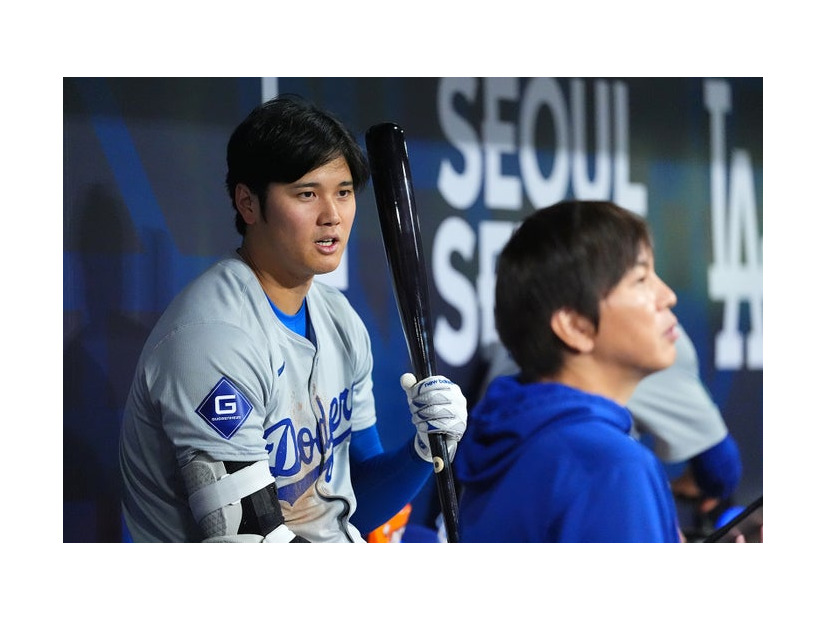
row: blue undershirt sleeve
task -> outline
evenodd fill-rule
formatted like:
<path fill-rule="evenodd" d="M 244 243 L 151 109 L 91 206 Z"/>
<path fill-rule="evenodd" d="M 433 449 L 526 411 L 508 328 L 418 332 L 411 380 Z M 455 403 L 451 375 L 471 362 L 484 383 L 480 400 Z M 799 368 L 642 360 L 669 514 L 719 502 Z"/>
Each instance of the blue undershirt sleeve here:
<path fill-rule="evenodd" d="M 727 435 L 722 441 L 690 460 L 696 483 L 705 496 L 726 499 L 733 493 L 739 483 L 742 473 L 742 466 L 739 448 L 731 435 Z"/>
<path fill-rule="evenodd" d="M 376 426 L 351 433 L 350 460 L 352 481 L 357 500 L 357 508 L 351 521 L 365 537 L 370 532 L 386 522 L 398 512 L 419 493 L 433 470 L 432 464 L 424 461 L 416 454 L 413 445 L 413 438 L 395 451 L 385 452 L 381 443 Z"/>

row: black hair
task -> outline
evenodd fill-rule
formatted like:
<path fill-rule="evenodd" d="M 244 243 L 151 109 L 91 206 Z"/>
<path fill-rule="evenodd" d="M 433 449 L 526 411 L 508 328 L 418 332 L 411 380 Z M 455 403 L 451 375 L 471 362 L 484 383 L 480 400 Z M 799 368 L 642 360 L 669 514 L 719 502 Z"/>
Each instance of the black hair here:
<path fill-rule="evenodd" d="M 292 183 L 311 171 L 341 156 L 346 160 L 353 178 L 354 190 L 358 191 L 366 185 L 370 174 L 368 162 L 354 136 L 338 118 L 296 95 L 284 94 L 260 104 L 235 129 L 227 144 L 227 164 L 226 187 L 236 213 L 235 218 L 236 229 L 243 236 L 246 231 L 246 224 L 237 209 L 234 198 L 236 185 L 243 182 L 257 197 L 261 205 L 265 204 L 269 183 Z"/>
<path fill-rule="evenodd" d="M 587 317 L 597 330 L 599 325 L 599 305 L 636 262 L 642 247 L 654 248 L 650 231 L 644 219 L 628 210 L 608 201 L 564 201 L 537 211 L 525 219 L 515 231 L 503 249 L 498 260 L 494 311 L 496 326 L 500 339 L 521 369 L 524 381 L 534 381 L 543 376 L 553 375 L 561 368 L 567 347 L 550 328 L 550 319 L 557 310 L 567 308 Z"/>

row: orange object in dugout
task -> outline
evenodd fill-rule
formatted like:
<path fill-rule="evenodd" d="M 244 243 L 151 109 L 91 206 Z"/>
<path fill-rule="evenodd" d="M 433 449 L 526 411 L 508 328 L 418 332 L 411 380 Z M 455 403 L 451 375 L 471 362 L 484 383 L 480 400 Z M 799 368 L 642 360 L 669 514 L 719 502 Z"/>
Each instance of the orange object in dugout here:
<path fill-rule="evenodd" d="M 412 506 L 408 503 L 395 515 L 391 519 L 368 534 L 367 539 L 367 543 L 400 543 L 411 512 Z"/>

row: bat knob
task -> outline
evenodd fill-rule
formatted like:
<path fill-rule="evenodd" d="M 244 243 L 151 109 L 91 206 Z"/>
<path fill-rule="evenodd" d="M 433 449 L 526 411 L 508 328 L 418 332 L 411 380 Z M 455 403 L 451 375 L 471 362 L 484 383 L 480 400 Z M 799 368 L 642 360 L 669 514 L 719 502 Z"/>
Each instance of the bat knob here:
<path fill-rule="evenodd" d="M 405 373 L 400 377 L 400 382 L 402 387 L 407 390 L 414 386 L 417 382 L 416 376 L 411 373 Z"/>

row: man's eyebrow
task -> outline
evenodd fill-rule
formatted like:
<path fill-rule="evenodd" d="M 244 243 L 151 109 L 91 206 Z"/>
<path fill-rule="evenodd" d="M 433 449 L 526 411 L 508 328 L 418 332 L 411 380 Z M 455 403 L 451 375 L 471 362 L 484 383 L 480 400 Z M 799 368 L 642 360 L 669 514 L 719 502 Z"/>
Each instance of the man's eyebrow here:
<path fill-rule="evenodd" d="M 315 188 L 320 187 L 322 183 L 314 181 L 308 181 L 304 182 L 298 182 L 290 184 L 289 187 L 294 189 L 311 188 Z M 354 185 L 353 180 L 347 180 L 339 183 L 337 187 L 350 187 Z"/>

